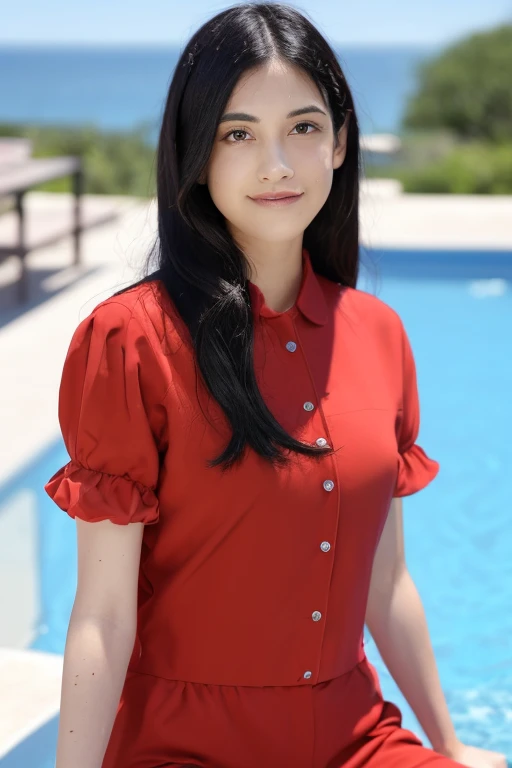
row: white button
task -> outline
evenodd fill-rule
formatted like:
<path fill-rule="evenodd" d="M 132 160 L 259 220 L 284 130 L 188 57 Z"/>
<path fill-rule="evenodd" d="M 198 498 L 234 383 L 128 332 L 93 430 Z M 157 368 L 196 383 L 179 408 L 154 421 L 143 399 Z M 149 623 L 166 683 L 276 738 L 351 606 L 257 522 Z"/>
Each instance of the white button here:
<path fill-rule="evenodd" d="M 303 677 L 307 679 L 311 678 L 312 674 L 312 672 L 310 671 L 306 671 L 303 676 Z"/>
<path fill-rule="evenodd" d="M 297 346 L 295 342 L 291 341 L 290 341 L 286 343 L 286 349 L 291 352 L 293 352 L 295 351 Z"/>
<path fill-rule="evenodd" d="M 324 553 L 329 551 L 331 546 L 329 542 L 325 541 L 321 543 L 320 547 Z"/>
<path fill-rule="evenodd" d="M 327 441 L 325 438 L 321 437 L 316 440 L 316 444 L 321 447 L 327 445 Z"/>
<path fill-rule="evenodd" d="M 304 406 L 303 406 L 306 411 L 312 411 L 314 408 L 315 407 L 313 403 L 308 401 L 304 403 Z"/>
<path fill-rule="evenodd" d="M 326 491 L 331 491 L 334 487 L 334 482 L 331 480 L 326 480 L 323 482 L 323 486 Z"/>
<path fill-rule="evenodd" d="M 314 621 L 318 621 L 321 619 L 322 615 L 319 611 L 314 611 L 312 614 L 312 618 Z"/>

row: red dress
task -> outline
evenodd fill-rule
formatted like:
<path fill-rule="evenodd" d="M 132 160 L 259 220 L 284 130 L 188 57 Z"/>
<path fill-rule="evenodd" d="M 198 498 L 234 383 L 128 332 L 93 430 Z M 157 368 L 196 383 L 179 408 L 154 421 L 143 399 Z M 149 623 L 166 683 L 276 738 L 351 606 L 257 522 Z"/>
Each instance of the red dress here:
<path fill-rule="evenodd" d="M 319 460 L 293 453 L 290 466 L 275 468 L 250 449 L 241 464 L 225 473 L 206 464 L 223 450 L 230 436 L 229 422 L 200 379 L 187 329 L 159 279 L 147 282 L 101 302 L 76 328 L 65 361 L 60 390 L 59 420 L 70 459 L 44 487 L 60 508 L 87 521 L 145 522 L 139 579 L 137 635 L 103 768 L 153 768 L 188 764 L 205 768 L 400 768 L 460 765 L 426 748 L 412 732 L 402 728 L 399 707 L 384 700 L 375 669 L 365 657 L 363 630 L 373 558 L 392 498 L 416 493 L 435 477 L 440 466 L 415 443 L 419 430 L 419 408 L 415 365 L 409 341 L 397 312 L 373 295 L 337 284 L 314 272 L 308 251 L 303 249 L 303 279 L 295 305 L 283 313 L 270 309 L 257 285 L 249 283 L 254 317 L 254 362 L 259 388 L 269 409 L 284 428 L 302 441 L 331 446 L 335 451 Z"/>

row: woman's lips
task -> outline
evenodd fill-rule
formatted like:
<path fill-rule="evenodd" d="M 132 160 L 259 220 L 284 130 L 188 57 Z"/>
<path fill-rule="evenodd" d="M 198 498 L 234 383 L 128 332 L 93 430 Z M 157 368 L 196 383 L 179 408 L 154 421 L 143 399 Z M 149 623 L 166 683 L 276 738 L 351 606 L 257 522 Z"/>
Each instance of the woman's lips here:
<path fill-rule="evenodd" d="M 288 205 L 297 201 L 300 200 L 304 193 L 288 197 L 279 198 L 275 199 L 255 198 L 250 198 L 254 202 L 260 205 L 271 207 L 281 207 L 285 205 Z"/>

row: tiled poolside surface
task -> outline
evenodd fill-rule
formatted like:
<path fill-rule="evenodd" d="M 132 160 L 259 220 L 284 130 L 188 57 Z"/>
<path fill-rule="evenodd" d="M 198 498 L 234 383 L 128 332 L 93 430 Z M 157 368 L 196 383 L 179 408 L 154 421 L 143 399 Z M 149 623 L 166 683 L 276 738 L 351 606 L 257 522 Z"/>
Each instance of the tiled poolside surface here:
<path fill-rule="evenodd" d="M 97 303 L 135 278 L 156 230 L 156 204 L 129 198 L 116 198 L 120 219 L 84 234 L 82 267 L 71 269 L 71 239 L 29 255 L 31 300 L 22 308 L 18 307 L 12 280 L 17 268 L 16 260 L 0 265 L 0 422 L 4 438 L 0 443 L 0 487 L 36 455 L 59 436 L 57 402 L 60 374 L 72 331 Z M 58 711 L 61 657 L 20 650 L 29 646 L 38 608 L 36 578 L 34 529 L 26 508 L 0 507 L 0 676 L 3 682 L 0 691 L 0 755 Z M 371 248 L 512 250 L 512 197 L 484 197 L 403 195 L 394 182 L 372 182 L 363 185 L 361 205 L 362 243 Z M 33 192 L 28 199 L 28 211 L 69 207 L 69 198 Z M 89 202 L 101 207 L 102 199 L 97 196 Z"/>

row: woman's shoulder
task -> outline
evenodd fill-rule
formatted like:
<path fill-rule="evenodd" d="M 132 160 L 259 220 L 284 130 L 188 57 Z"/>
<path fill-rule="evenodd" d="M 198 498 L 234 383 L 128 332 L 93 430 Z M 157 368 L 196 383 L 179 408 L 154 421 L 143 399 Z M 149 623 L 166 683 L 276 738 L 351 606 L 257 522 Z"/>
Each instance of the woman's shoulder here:
<path fill-rule="evenodd" d="M 336 284 L 337 288 L 334 292 L 334 300 L 337 310 L 345 317 L 349 316 L 353 320 L 370 324 L 387 331 L 400 332 L 402 323 L 399 313 L 390 305 L 376 295 L 358 288 Z"/>
<path fill-rule="evenodd" d="M 99 320 L 107 333 L 110 326 L 116 326 L 120 323 L 134 321 L 133 325 L 139 329 L 139 333 L 147 337 L 156 352 L 167 354 L 177 345 L 181 346 L 181 340 L 182 332 L 180 319 L 158 270 L 144 278 L 117 291 L 97 304 L 90 314 L 88 318 Z"/>
<path fill-rule="evenodd" d="M 146 403 L 160 403 L 172 382 L 173 366 L 169 358 L 180 345 L 173 332 L 174 326 L 170 317 L 164 317 L 164 312 L 153 290 L 153 281 L 144 281 L 127 287 L 100 301 L 78 324 L 73 331 L 65 359 L 63 375 L 68 384 L 66 398 L 74 403 L 76 383 L 80 381 L 101 382 L 109 391 L 113 392 L 136 388 L 142 390 Z"/>
<path fill-rule="evenodd" d="M 115 311 L 117 304 L 124 307 L 137 317 L 154 308 L 159 307 L 173 314 L 174 307 L 165 287 L 160 270 L 156 270 L 134 283 L 128 285 L 116 291 L 97 305 L 94 310 L 105 307 Z"/>

